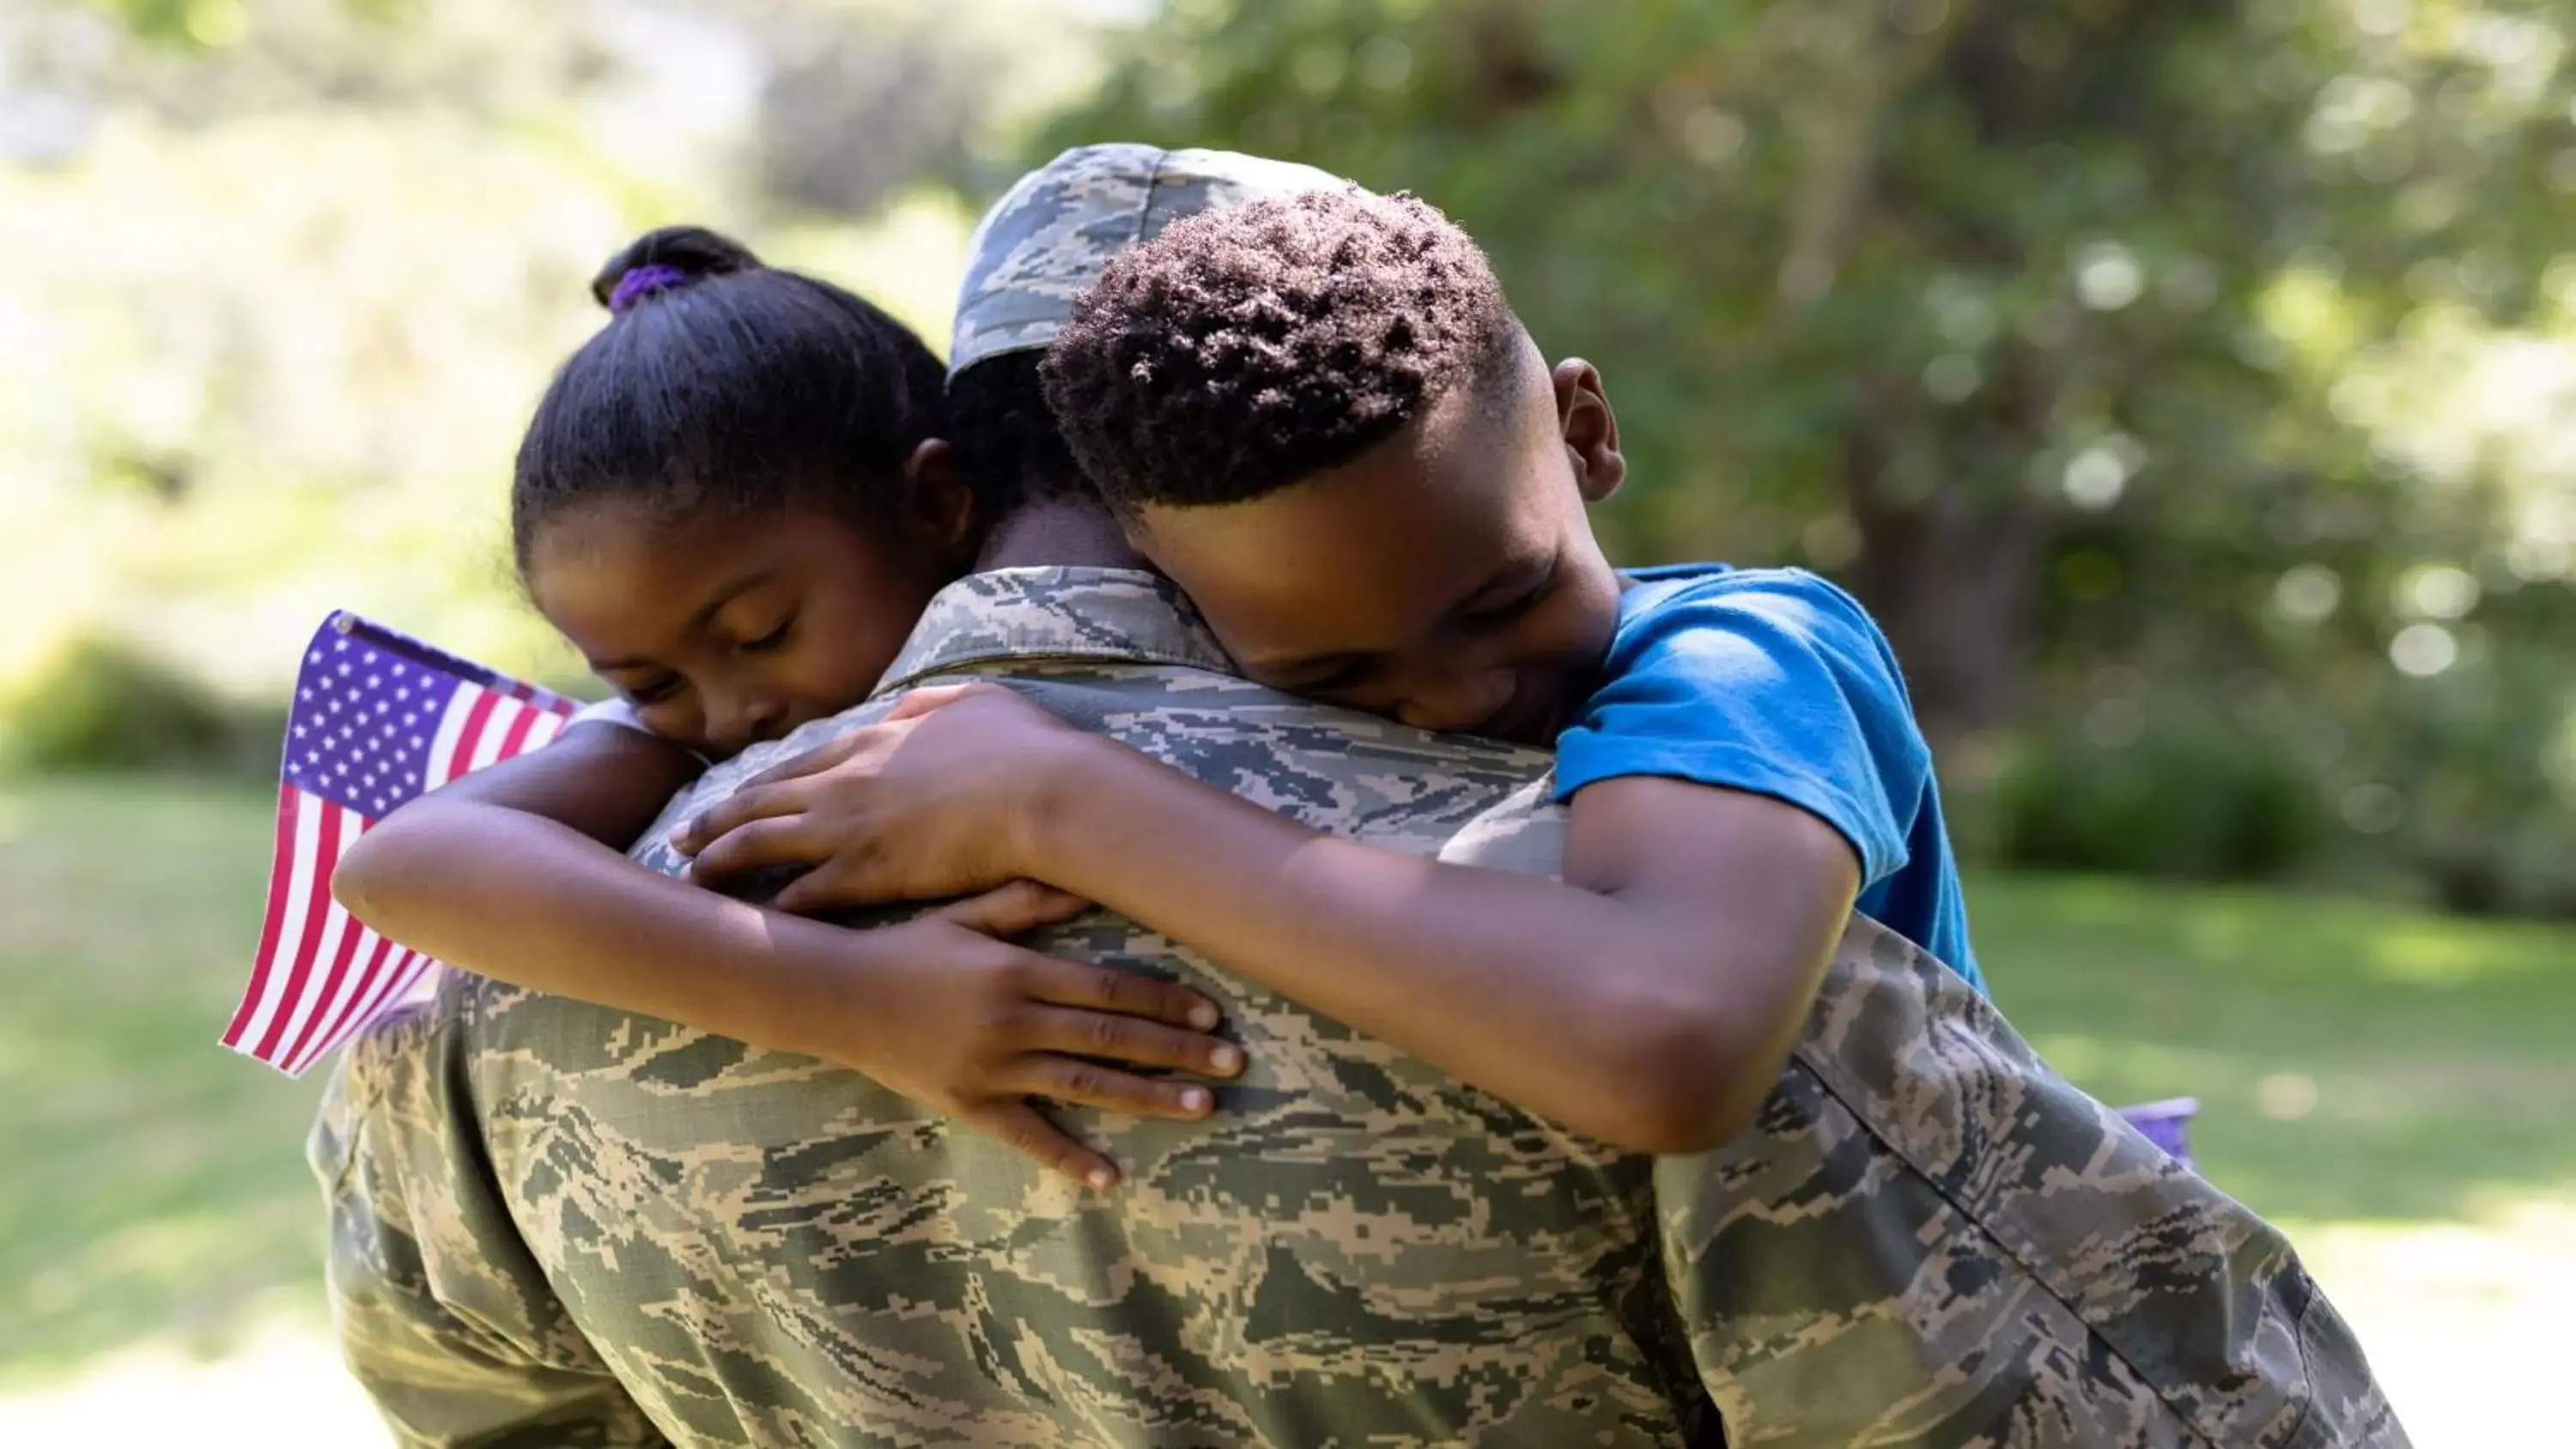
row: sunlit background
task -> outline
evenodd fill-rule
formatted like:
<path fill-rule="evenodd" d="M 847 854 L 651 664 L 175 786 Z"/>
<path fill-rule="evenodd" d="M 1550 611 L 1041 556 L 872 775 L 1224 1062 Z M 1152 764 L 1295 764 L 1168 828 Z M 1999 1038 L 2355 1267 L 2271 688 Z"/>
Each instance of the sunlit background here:
<path fill-rule="evenodd" d="M 1630 0 L 698 0 L 4 0 L 0 21 L 0 989 L 0 1442 L 372 1443 L 365 1407 L 335 1375 L 320 1307 L 316 1200 L 297 1155 L 314 1094 L 214 1048 L 254 936 L 281 700 L 300 644 L 326 609 L 349 606 L 517 673 L 580 683 L 508 578 L 501 517 L 510 451 L 548 368 L 600 322 L 586 280 L 643 227 L 699 220 L 870 294 L 940 342 L 972 215 L 1020 169 L 1076 139 L 1224 145 L 1296 158 L 1435 200 L 1484 240 L 1543 348 L 1602 366 L 1636 467 L 1603 523 L 1623 561 L 1802 562 L 1860 589 L 1896 638 L 1974 860 L 1971 913 L 2001 1004 L 2065 1071 L 2111 1098 L 2198 1094 L 2211 1175 L 2290 1227 L 2365 1334 L 2423 1445 L 2551 1442 L 2565 1433 L 2549 1393 L 2576 1275 L 2576 600 L 2576 6 L 2559 0 Z"/>

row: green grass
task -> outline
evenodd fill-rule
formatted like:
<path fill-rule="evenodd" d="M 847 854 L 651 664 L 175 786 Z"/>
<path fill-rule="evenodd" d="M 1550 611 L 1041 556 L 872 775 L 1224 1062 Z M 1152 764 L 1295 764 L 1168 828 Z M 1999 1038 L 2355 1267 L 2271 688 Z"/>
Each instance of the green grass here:
<path fill-rule="evenodd" d="M 0 1099 L 0 1378 L 62 1365 L 143 1336 L 168 1336 L 214 1351 L 287 1298 L 319 1316 L 319 1196 L 302 1167 L 301 1144 L 323 1074 L 295 1083 L 218 1047 L 256 940 L 273 800 L 234 788 L 117 780 L 0 789 Z"/>
<path fill-rule="evenodd" d="M 156 781 L 82 781 L 0 787 L 0 1154 L 0 1382 L 53 1371 L 147 1337 L 218 1350 L 281 1309 L 320 1318 L 318 1200 L 299 1155 L 320 1079 L 295 1084 L 216 1047 L 256 934 L 271 808 L 261 794 Z M 2195 1093 L 2207 1106 L 2197 1137 L 2212 1176 L 2265 1213 L 2316 1224 L 2404 1223 L 2477 1217 L 2487 1204 L 2562 1194 L 2576 1179 L 2576 931 L 2452 920 L 2363 903 L 2068 879 L 1980 876 L 1970 887 L 1979 950 L 2007 1013 L 2074 1078 L 2113 1101 Z"/>
<path fill-rule="evenodd" d="M 2211 1178 L 2262 1212 L 2283 1219 L 2415 1221 L 2463 1218 L 2494 1202 L 2568 1191 L 2576 1174 L 2576 931 L 2554 926 L 2460 920 L 2357 901 L 2067 878 L 1982 876 L 1969 883 L 1973 937 L 2003 1010 L 2056 1067 L 2101 1097 L 2116 1102 L 2192 1094 L 2204 1103 L 2193 1141 Z"/>

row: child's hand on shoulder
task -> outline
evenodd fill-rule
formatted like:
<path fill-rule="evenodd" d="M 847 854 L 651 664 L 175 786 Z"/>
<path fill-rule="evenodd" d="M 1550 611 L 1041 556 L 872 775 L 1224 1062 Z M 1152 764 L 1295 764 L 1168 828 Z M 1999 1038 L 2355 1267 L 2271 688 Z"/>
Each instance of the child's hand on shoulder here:
<path fill-rule="evenodd" d="M 1066 1133 L 1028 1100 L 1035 1097 L 1140 1116 L 1196 1121 L 1214 1109 L 1213 1093 L 1200 1082 L 1143 1076 L 1111 1062 L 1224 1079 L 1243 1069 L 1242 1050 L 1212 1034 L 1220 1019 L 1215 1003 L 1185 986 L 1146 975 L 1047 957 L 1012 944 L 1006 938 L 1078 915 L 1088 903 L 1023 880 L 867 936 L 867 987 L 838 994 L 848 1009 L 818 1023 L 813 1051 L 1002 1141 L 1081 1183 L 1104 1189 L 1116 1181 L 1116 1166 Z"/>
<path fill-rule="evenodd" d="M 987 684 L 923 688 L 907 694 L 888 717 L 764 773 L 674 834 L 673 846 L 693 858 L 689 877 L 702 884 L 767 868 L 809 866 L 772 904 L 799 913 L 901 900 L 937 899 L 996 887 L 1034 873 L 1024 838 L 1048 791 L 1079 773 L 1075 760 L 1097 744 L 1009 689 Z"/>

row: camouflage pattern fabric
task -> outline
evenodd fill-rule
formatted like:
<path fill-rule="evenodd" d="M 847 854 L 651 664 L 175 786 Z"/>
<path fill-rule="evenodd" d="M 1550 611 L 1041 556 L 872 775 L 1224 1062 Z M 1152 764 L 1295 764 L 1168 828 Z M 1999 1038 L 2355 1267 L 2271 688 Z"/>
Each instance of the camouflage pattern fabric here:
<path fill-rule="evenodd" d="M 463 978 L 361 1039 L 342 1062 L 310 1150 L 331 1202 L 333 1296 L 349 1360 L 409 1445 L 1671 1445 L 1716 1442 L 1715 1407 L 1738 1446 L 2402 1446 L 2355 1342 L 2277 1234 L 2048 1071 L 1963 982 L 1873 923 L 1853 922 L 1800 1053 L 1748 1138 L 1703 1158 L 1640 1159 L 1573 1137 L 1202 961 L 1122 919 L 1094 913 L 1035 940 L 1042 950 L 1185 978 L 1218 1001 L 1252 1065 L 1206 1123 L 1063 1115 L 1128 1169 L 1116 1192 L 1087 1195 L 855 1075 L 651 1020 Z M 1543 754 L 1420 733 L 1277 695 L 1233 677 L 1183 603 L 1149 575 L 1094 570 L 1006 570 L 953 585 L 926 617 L 888 684 L 998 676 L 1070 719 L 1313 825 L 1470 864 L 1548 871 L 1562 847 Z M 772 761 L 881 715 L 887 696 L 722 767 L 672 805 L 637 857 L 670 871 L 667 830 Z"/>
<path fill-rule="evenodd" d="M 2126 1119 L 2053 1074 L 1969 983 L 1901 936 L 1857 917 L 1842 942 L 1803 1040 L 1752 1133 L 1712 1155 L 1660 1160 L 1655 1172 L 1666 1259 L 1700 1370 L 1738 1446 L 1953 1445 L 2314 1446 L 2407 1443 L 2350 1332 L 2278 1232 L 2150 1142 Z"/>
<path fill-rule="evenodd" d="M 1158 234 L 1175 219 L 1264 198 L 1349 187 L 1352 183 L 1311 167 L 1232 152 L 1113 143 L 1071 148 L 1024 177 L 989 210 L 970 241 L 970 258 L 953 326 L 949 363 L 950 375 L 988 357 L 1047 346 L 1061 329 L 1075 299 L 1118 251 Z"/>

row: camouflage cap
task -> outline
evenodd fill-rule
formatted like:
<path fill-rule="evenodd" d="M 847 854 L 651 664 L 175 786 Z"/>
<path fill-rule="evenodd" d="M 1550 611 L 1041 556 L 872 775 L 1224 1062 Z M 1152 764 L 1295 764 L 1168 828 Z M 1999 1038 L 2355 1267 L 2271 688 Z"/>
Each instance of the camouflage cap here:
<path fill-rule="evenodd" d="M 1174 221 L 1203 211 L 1354 184 L 1313 167 L 1223 151 L 1111 143 L 1072 148 L 1019 180 L 985 215 L 973 233 L 966 275 L 960 291 L 950 350 L 950 375 L 986 358 L 1049 345 L 1069 317 L 1073 302 L 1120 250 L 1157 235 Z"/>

